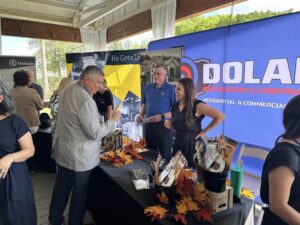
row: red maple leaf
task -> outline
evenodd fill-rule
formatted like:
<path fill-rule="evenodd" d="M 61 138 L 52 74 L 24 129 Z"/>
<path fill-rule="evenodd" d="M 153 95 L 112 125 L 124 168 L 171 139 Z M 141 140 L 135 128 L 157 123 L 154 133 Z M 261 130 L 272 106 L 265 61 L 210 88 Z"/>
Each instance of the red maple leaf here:
<path fill-rule="evenodd" d="M 136 153 L 138 152 L 132 148 L 132 145 L 128 146 L 130 147 L 126 146 L 123 151 L 125 154 L 128 154 L 135 159 L 140 160 L 144 159 L 143 158 L 140 154 Z"/>
<path fill-rule="evenodd" d="M 187 225 L 187 221 L 185 215 L 177 213 L 177 214 L 172 215 L 172 216 L 175 220 L 176 222 L 180 222 L 185 225 Z"/>
<path fill-rule="evenodd" d="M 137 154 L 135 157 L 137 158 L 135 159 L 142 160 L 143 160 L 143 157 L 141 155 Z"/>
<path fill-rule="evenodd" d="M 192 196 L 194 192 L 194 181 L 190 179 L 186 178 L 185 178 L 183 179 L 182 179 L 178 182 L 177 187 L 177 192 L 184 196 Z"/>
<path fill-rule="evenodd" d="M 177 193 L 178 193 L 184 196 L 192 196 L 194 192 L 195 181 L 193 181 L 193 173 L 190 171 L 192 170 L 183 170 L 180 174 L 178 180 L 177 179 L 176 189 Z"/>
<path fill-rule="evenodd" d="M 129 150 L 133 150 L 133 146 L 134 145 L 130 144 L 128 145 L 124 147 L 123 146 L 123 150 L 126 150 L 124 151 Z"/>
<path fill-rule="evenodd" d="M 140 141 L 138 143 L 143 146 L 146 146 L 146 142 L 145 139 L 140 139 Z"/>
<path fill-rule="evenodd" d="M 208 208 L 203 208 L 193 214 L 196 216 L 196 217 L 198 221 L 203 220 L 205 222 L 213 222 L 212 215 L 212 209 Z"/>
<path fill-rule="evenodd" d="M 113 160 L 115 161 L 113 162 L 118 163 L 122 163 L 124 161 L 120 158 L 117 158 Z"/>

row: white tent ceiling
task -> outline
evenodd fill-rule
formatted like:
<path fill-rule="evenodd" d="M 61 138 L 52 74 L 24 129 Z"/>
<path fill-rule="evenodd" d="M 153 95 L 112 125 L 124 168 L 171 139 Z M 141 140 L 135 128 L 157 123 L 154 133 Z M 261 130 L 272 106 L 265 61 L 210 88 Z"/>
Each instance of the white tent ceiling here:
<path fill-rule="evenodd" d="M 18 19 L 55 24 L 78 27 L 106 28 L 112 25 L 136 14 L 150 9 L 154 5 L 164 0 L 0 0 L 0 17 Z"/>

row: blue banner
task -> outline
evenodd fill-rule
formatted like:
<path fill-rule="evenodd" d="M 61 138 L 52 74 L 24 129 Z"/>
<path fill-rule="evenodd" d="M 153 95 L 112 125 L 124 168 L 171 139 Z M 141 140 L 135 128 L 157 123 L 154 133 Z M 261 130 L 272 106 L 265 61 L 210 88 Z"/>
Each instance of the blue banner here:
<path fill-rule="evenodd" d="M 282 113 L 286 103 L 294 96 L 300 94 L 300 27 L 298 23 L 300 19 L 300 13 L 295 13 L 262 20 L 205 31 L 151 42 L 147 50 L 157 50 L 178 47 L 183 47 L 183 56 L 181 63 L 181 71 L 184 76 L 192 77 L 197 87 L 197 97 L 213 107 L 223 112 L 226 117 L 223 124 L 209 133 L 208 136 L 214 136 L 220 133 L 242 142 L 270 148 L 274 145 L 276 138 L 283 132 L 282 119 Z"/>

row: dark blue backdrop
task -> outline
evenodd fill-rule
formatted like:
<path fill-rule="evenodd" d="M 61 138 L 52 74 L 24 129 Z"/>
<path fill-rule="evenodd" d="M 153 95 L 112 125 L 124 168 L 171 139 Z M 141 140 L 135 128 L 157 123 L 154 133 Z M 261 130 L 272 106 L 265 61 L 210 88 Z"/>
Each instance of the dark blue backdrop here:
<path fill-rule="evenodd" d="M 183 75 L 192 77 L 197 85 L 199 98 L 204 100 L 210 105 L 224 112 L 226 117 L 223 125 L 212 131 L 207 135 L 212 136 L 222 133 L 241 142 L 257 145 L 269 148 L 273 146 L 275 139 L 283 132 L 282 121 L 282 113 L 284 106 L 295 94 L 300 93 L 299 85 L 300 75 L 300 25 L 300 14 L 296 13 L 247 23 L 220 28 L 151 42 L 147 50 L 157 50 L 183 46 L 183 56 L 181 70 Z M 203 65 L 208 63 L 214 64 L 210 67 L 220 68 L 220 82 L 203 82 Z M 218 78 L 217 69 L 209 73 L 205 73 L 207 78 Z M 223 81 L 223 73 L 228 74 L 227 81 Z M 248 82 L 251 77 L 255 84 Z M 227 88 L 226 90 L 219 88 Z"/>

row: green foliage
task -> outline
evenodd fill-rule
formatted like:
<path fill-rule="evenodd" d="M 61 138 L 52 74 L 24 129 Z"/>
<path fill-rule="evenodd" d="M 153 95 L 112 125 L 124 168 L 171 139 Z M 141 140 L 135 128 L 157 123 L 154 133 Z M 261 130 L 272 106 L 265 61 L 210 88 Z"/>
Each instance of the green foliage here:
<path fill-rule="evenodd" d="M 262 11 L 256 11 L 251 13 L 245 14 L 239 14 L 231 16 L 232 15 L 216 15 L 208 17 L 196 17 L 178 22 L 175 26 L 175 34 L 176 36 L 185 34 L 217 28 L 235 24 L 242 23 L 275 16 L 290 13 L 292 12 L 292 9 L 284 11 L 276 12 L 269 10 L 264 12 Z M 139 41 L 123 40 L 119 41 L 108 44 L 107 47 L 108 50 L 121 50 L 132 49 L 147 48 L 148 43 L 151 39 Z"/>
<path fill-rule="evenodd" d="M 107 45 L 107 49 L 110 50 L 121 50 L 138 49 L 142 49 L 147 48 L 148 44 L 151 40 L 152 39 L 145 39 L 147 40 L 136 41 L 126 40 L 114 42 Z"/>
<path fill-rule="evenodd" d="M 182 21 L 176 24 L 175 31 L 176 36 L 184 34 L 192 33 L 194 32 L 207 30 L 230 25 L 247 22 L 250 21 L 254 21 L 260 19 L 271 17 L 284 14 L 291 13 L 292 9 L 288 10 L 279 12 L 274 12 L 269 10 L 265 12 L 261 11 L 257 11 L 247 14 L 239 14 L 231 16 L 232 15 L 216 15 L 208 17 L 194 17 L 190 19 Z"/>
<path fill-rule="evenodd" d="M 50 76 L 49 78 L 48 76 L 49 92 L 43 97 L 46 99 L 50 99 L 51 96 L 54 90 L 57 89 L 58 86 L 60 81 L 64 78 L 62 77 L 54 76 Z M 37 83 L 41 85 L 42 85 L 43 82 L 41 78 L 39 79 L 37 79 Z"/>
<path fill-rule="evenodd" d="M 61 77 L 67 75 L 62 73 L 66 70 L 66 65 L 65 54 L 68 53 L 73 53 L 82 52 L 83 50 L 83 45 L 80 43 L 75 43 L 59 41 L 46 40 L 45 43 L 46 47 L 46 51 L 47 71 L 50 73 L 55 74 Z M 35 55 L 36 57 L 37 66 L 38 74 L 41 70 L 41 47 L 40 40 L 36 39 L 33 39 L 29 41 L 29 48 L 31 49 L 35 49 L 37 50 Z"/>

